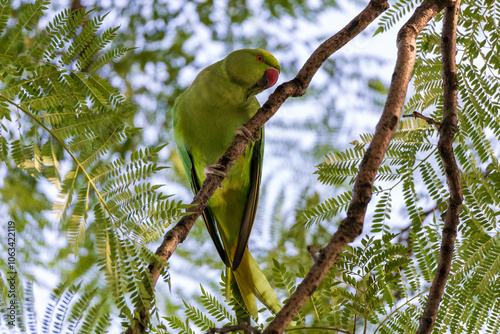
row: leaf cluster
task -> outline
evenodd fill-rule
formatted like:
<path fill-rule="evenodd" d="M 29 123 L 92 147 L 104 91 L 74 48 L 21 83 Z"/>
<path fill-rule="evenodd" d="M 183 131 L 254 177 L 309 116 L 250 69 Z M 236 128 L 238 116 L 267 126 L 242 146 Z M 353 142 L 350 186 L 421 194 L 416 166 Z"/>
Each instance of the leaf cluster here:
<path fill-rule="evenodd" d="M 121 155 L 119 147 L 141 130 L 128 124 L 136 109 L 113 86 L 99 75 L 100 69 L 106 64 L 128 52 L 130 48 L 109 48 L 109 44 L 116 36 L 117 27 L 99 31 L 106 15 L 90 17 L 90 13 L 83 10 L 64 10 L 56 15 L 38 35 L 35 43 L 26 43 L 30 32 L 34 30 L 50 3 L 39 0 L 25 7 L 18 19 L 12 19 L 10 1 L 0 2 L 0 160 L 10 179 L 43 181 L 58 192 L 52 204 L 52 212 L 60 222 L 60 230 L 66 233 L 68 246 L 60 252 L 59 257 L 68 256 L 68 251 L 78 257 L 82 246 L 85 262 L 75 263 L 75 273 L 67 275 L 68 282 L 91 275 L 105 279 L 107 292 L 96 305 L 90 306 L 93 295 L 77 294 L 81 282 L 70 288 L 66 280 L 54 293 L 53 304 L 49 304 L 43 330 L 48 333 L 55 328 L 60 329 L 63 321 L 68 321 L 73 332 L 103 332 L 110 324 L 109 310 L 115 308 L 128 323 L 134 322 L 134 309 L 154 309 L 155 301 L 147 264 L 162 262 L 146 245 L 162 236 L 171 222 L 181 216 L 185 205 L 162 193 L 159 185 L 151 183 L 151 177 L 166 168 L 158 164 L 159 153 L 164 146 L 139 148 Z M 16 209 L 22 203 L 13 203 L 11 209 L 15 211 L 20 243 L 25 236 L 23 228 L 30 225 L 30 219 L 43 217 L 43 210 L 47 210 L 47 198 L 42 198 L 41 211 L 27 210 L 31 217 Z M 29 257 L 30 246 L 20 251 L 26 253 L 26 262 L 21 261 L 20 279 L 28 285 L 33 278 L 23 264 L 33 262 Z M 65 318 L 66 310 L 72 310 L 80 319 Z M 0 261 L 2 271 L 8 267 L 3 257 Z M 19 284 L 18 297 L 22 299 L 23 284 Z M 5 293 L 1 299 L 2 304 L 9 303 Z M 77 312 L 83 302 L 87 312 Z M 2 291 L 7 292 L 7 283 L 2 281 Z M 78 299 L 72 307 L 68 305 L 73 298 Z M 168 279 L 166 268 L 162 274 Z M 5 190 L 1 196 L 10 195 Z"/>

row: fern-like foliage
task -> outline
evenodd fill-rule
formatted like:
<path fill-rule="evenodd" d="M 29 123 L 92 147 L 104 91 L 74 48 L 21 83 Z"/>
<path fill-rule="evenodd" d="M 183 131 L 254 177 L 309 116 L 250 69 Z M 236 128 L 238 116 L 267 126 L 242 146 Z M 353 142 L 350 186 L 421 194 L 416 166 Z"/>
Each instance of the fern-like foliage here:
<path fill-rule="evenodd" d="M 388 149 L 383 163 L 380 168 L 376 178 L 377 182 L 397 181 L 392 186 L 376 189 L 375 193 L 380 195 L 380 199 L 377 205 L 373 222 L 372 232 L 388 231 L 388 220 L 390 219 L 391 197 L 394 189 L 417 170 L 428 171 L 424 168 L 428 160 L 433 157 L 437 147 L 432 136 L 436 130 L 420 119 L 414 120 L 408 119 L 401 122 L 395 135 Z M 328 185 L 340 185 L 347 181 L 349 185 L 353 183 L 366 148 L 372 138 L 372 134 L 362 134 L 360 139 L 352 142 L 354 147 L 342 152 L 331 153 L 324 158 L 324 162 L 317 166 L 318 180 Z M 308 209 L 300 213 L 298 217 L 298 224 L 309 226 L 324 220 L 330 220 L 348 209 L 352 194 L 348 191 L 337 197 L 331 198 L 313 208 Z M 430 187 L 434 187 L 434 179 L 427 178 Z"/>
<path fill-rule="evenodd" d="M 335 198 L 331 198 L 315 207 L 302 211 L 297 218 L 297 227 L 299 228 L 303 226 L 309 227 L 313 224 L 320 222 L 320 221 L 329 220 L 336 216 L 341 212 L 346 211 L 352 197 L 352 191 L 348 191 Z"/>
<path fill-rule="evenodd" d="M 107 279 L 109 298 L 90 305 L 83 295 L 75 305 L 90 315 L 85 319 L 76 312 L 67 315 L 68 305 L 79 288 L 63 286 L 54 293 L 53 302 L 47 309 L 43 326 L 45 333 L 63 327 L 62 320 L 67 318 L 74 332 L 101 332 L 110 325 L 109 300 L 115 303 L 123 317 L 132 322 L 134 317 L 132 309 L 154 309 L 154 299 L 147 264 L 159 261 L 158 257 L 144 246 L 161 237 L 171 222 L 182 215 L 181 211 L 185 206 L 163 194 L 150 180 L 151 176 L 166 168 L 158 164 L 158 155 L 163 146 L 143 148 L 122 156 L 112 153 L 141 130 L 127 124 L 136 109 L 115 89 L 96 72 L 106 64 L 130 50 L 129 48 L 102 50 L 115 38 L 117 28 L 110 28 L 100 34 L 99 29 L 106 16 L 98 16 L 88 19 L 89 12 L 65 10 L 55 16 L 34 44 L 23 43 L 49 5 L 48 1 L 38 1 L 27 6 L 18 19 L 9 21 L 10 3 L 4 0 L 0 4 L 0 81 L 1 161 L 11 170 L 21 170 L 35 178 L 49 180 L 59 192 L 52 209 L 64 227 L 75 254 L 79 255 L 79 246 L 86 242 L 88 228 L 95 232 L 95 247 L 100 257 L 96 265 Z"/>
<path fill-rule="evenodd" d="M 382 239 L 364 238 L 360 247 L 347 247 L 345 252 L 340 257 L 337 265 L 331 270 L 309 302 L 314 306 L 313 320 L 301 325 L 305 329 L 321 331 L 326 330 L 335 330 L 351 332 L 362 322 L 366 328 L 370 323 L 383 328 L 390 317 L 403 312 L 410 304 L 411 298 L 406 287 L 406 279 L 402 278 L 402 273 L 411 273 L 410 264 L 405 247 L 399 244 L 393 244 L 390 240 L 396 236 L 385 233 Z"/>
<path fill-rule="evenodd" d="M 395 319 L 408 318 L 409 312 L 415 311 L 413 303 L 424 295 L 425 291 L 421 291 L 418 282 L 418 267 L 410 261 L 407 247 L 393 242 L 396 234 L 384 233 L 381 239 L 370 237 L 364 238 L 359 247 L 347 247 L 340 257 L 337 265 L 333 267 L 305 306 L 294 319 L 288 330 L 319 333 L 335 331 L 352 332 L 354 328 L 362 324 L 372 332 L 391 333 L 406 333 L 415 329 L 418 323 L 415 318 L 397 331 L 392 331 Z M 227 308 L 213 296 L 207 293 L 205 289 L 201 287 L 202 295 L 201 300 L 202 310 L 184 301 L 186 320 L 174 316 L 165 318 L 168 327 L 174 329 L 176 333 L 194 333 L 196 329 L 204 331 L 210 327 L 217 327 L 235 323 L 235 319 Z M 285 267 L 279 260 L 274 260 L 272 280 L 278 293 L 289 297 L 295 290 L 298 282 L 297 278 L 304 277 L 309 269 L 304 265 L 300 265 L 298 271 Z M 262 328 L 262 324 L 256 323 L 257 328 Z M 287 302 L 286 297 L 283 302 Z"/>
<path fill-rule="evenodd" d="M 403 16 L 407 15 L 409 13 L 418 5 L 418 1 L 414 0 L 405 0 L 401 1 L 397 1 L 392 3 L 389 9 L 382 14 L 379 22 L 379 26 L 374 34 L 385 32 L 392 28 L 397 22 L 401 20 Z"/>
<path fill-rule="evenodd" d="M 49 334 L 70 333 L 103 333 L 109 330 L 111 326 L 110 318 L 111 304 L 110 299 L 105 290 L 101 290 L 93 287 L 92 284 L 84 285 L 82 283 L 72 284 L 66 282 L 58 284 L 51 293 L 49 300 L 43 302 L 45 306 L 41 327 L 41 331 L 38 330 L 36 322 L 35 301 L 37 299 L 33 292 L 33 282 L 27 282 L 25 289 L 24 310 L 21 310 L 21 315 L 28 323 L 28 328 L 22 331 L 28 333 L 45 333 Z M 0 328 L 3 333 L 9 333 L 8 329 L 4 327 L 4 323 L 0 323 Z M 21 323 L 18 319 L 17 324 Z M 14 330 L 11 326 L 10 330 Z"/>
<path fill-rule="evenodd" d="M 167 328 L 171 329 L 170 333 L 187 334 L 193 334 L 199 331 L 206 332 L 211 328 L 221 327 L 227 325 L 233 325 L 237 324 L 237 320 L 236 316 L 249 316 L 240 307 L 242 303 L 241 297 L 236 296 L 232 296 L 228 302 L 222 302 L 218 298 L 207 291 L 204 287 L 200 285 L 200 289 L 201 293 L 199 302 L 200 307 L 188 302 L 183 301 L 185 309 L 184 313 L 187 320 L 183 320 L 178 316 L 172 316 L 164 317 Z M 224 274 L 221 278 L 222 293 L 225 292 L 227 283 Z M 243 311 L 244 314 L 239 313 Z M 263 328 L 261 324 L 260 328 Z"/>

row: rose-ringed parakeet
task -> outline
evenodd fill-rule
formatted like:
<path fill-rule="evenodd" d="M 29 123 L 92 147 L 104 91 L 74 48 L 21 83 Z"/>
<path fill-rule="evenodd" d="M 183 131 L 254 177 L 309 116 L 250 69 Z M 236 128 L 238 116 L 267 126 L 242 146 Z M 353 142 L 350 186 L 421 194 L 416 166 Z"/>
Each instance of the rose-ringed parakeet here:
<path fill-rule="evenodd" d="M 269 52 L 259 49 L 245 49 L 232 52 L 224 59 L 202 70 L 195 79 L 191 86 L 176 99 L 174 106 L 174 133 L 178 151 L 193 192 L 197 192 L 208 173 L 221 173 L 216 163 L 229 146 L 238 131 L 251 137 L 248 130 L 242 126 L 255 114 L 260 107 L 255 95 L 274 85 L 278 79 L 280 67 L 279 63 Z M 259 131 L 260 138 L 250 143 L 234 165 L 222 183 L 222 187 L 215 192 L 202 216 L 211 237 L 221 258 L 227 267 L 228 283 L 234 278 L 248 311 L 255 318 L 257 314 L 256 296 L 272 313 L 277 313 L 281 307 L 271 286 L 247 247 L 249 237 L 255 217 L 259 193 L 263 155 L 263 129 Z"/>

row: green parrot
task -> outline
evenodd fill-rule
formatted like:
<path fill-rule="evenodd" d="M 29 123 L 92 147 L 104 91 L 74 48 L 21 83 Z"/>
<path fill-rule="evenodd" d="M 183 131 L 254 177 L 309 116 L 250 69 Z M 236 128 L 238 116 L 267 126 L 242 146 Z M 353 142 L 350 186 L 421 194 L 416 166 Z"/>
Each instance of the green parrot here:
<path fill-rule="evenodd" d="M 282 308 L 271 286 L 247 247 L 257 208 L 262 167 L 264 134 L 262 128 L 259 132 L 260 137 L 255 140 L 243 125 L 256 113 L 260 106 L 255 95 L 274 85 L 278 79 L 280 68 L 278 61 L 267 51 L 260 49 L 243 49 L 232 52 L 224 59 L 203 69 L 198 75 L 190 87 L 175 100 L 173 124 L 176 144 L 189 182 L 194 193 L 198 192 L 208 172 L 228 177 L 222 181 L 222 187 L 215 192 L 202 216 L 209 233 L 222 260 L 227 267 L 228 287 L 234 277 L 247 309 L 253 317 L 257 317 L 256 297 L 274 314 Z M 216 163 L 232 142 L 237 132 L 253 139 L 231 169 L 228 175 L 224 175 Z"/>

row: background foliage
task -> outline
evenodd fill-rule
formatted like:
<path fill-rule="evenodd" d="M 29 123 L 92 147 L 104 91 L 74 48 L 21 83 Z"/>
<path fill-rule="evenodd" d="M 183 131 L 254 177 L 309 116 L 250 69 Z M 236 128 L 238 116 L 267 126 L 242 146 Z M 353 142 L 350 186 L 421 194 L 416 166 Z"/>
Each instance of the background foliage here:
<path fill-rule="evenodd" d="M 0 159 L 2 215 L 16 223 L 17 249 L 17 329 L 9 328 L 5 312 L 0 320 L 1 331 L 97 333 L 129 326 L 135 307 L 153 307 L 152 332 L 187 333 L 236 322 L 232 308 L 239 300 L 223 301 L 224 278 L 220 279 L 221 264 L 202 224 L 197 224 L 187 241 L 178 249 L 163 276 L 165 281 L 152 294 L 146 267 L 153 259 L 156 242 L 179 216 L 190 198 L 171 139 L 171 107 L 176 96 L 188 85 L 198 71 L 238 47 L 259 47 L 271 50 L 282 63 L 282 80 L 290 79 L 317 44 L 335 31 L 324 31 L 324 18 L 343 10 L 346 5 L 332 1 L 234 1 L 120 2 L 50 3 L 44 0 L 30 3 L 0 0 Z M 304 98 L 289 102 L 267 126 L 265 166 L 260 207 L 250 245 L 283 303 L 313 263 L 305 247 L 325 245 L 350 200 L 350 186 L 374 127 L 360 119 L 376 119 L 384 101 L 385 87 L 379 70 L 385 61 L 362 53 L 341 53 L 327 62 Z M 443 169 L 437 154 L 437 130 L 419 120 L 403 119 L 380 169 L 363 240 L 349 247 L 294 322 L 295 331 L 309 332 L 366 330 L 373 333 L 414 333 L 438 259 L 442 213 L 447 209 L 447 191 Z M 459 100 L 459 130 L 454 148 L 461 167 L 465 199 L 453 267 L 434 331 L 438 333 L 497 333 L 500 328 L 500 244 L 499 240 L 500 170 L 498 159 L 500 131 L 499 102 L 499 36 L 500 4 L 493 1 L 463 1 L 458 38 Z M 439 121 L 442 115 L 440 44 L 440 15 L 419 36 L 417 62 L 405 114 L 417 110 Z M 398 1 L 382 17 L 370 33 L 386 33 L 417 6 L 419 1 Z M 1 308 L 8 304 L 7 256 L 1 256 Z M 47 289 L 53 290 L 48 303 L 43 304 L 41 297 Z M 257 326 L 264 326 L 269 313 L 264 310 Z M 2 240 L 2 254 L 6 254 L 8 245 Z M 181 279 L 195 283 L 180 286 Z"/>

